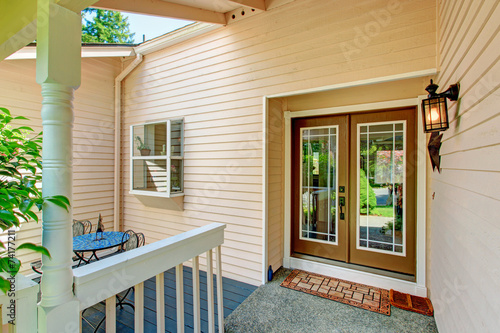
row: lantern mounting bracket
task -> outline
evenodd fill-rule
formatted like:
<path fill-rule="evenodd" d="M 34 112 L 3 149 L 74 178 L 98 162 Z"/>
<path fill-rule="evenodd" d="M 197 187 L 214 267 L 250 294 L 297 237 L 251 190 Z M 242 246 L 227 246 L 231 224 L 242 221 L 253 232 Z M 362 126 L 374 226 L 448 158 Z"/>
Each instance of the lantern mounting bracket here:
<path fill-rule="evenodd" d="M 459 83 L 450 85 L 448 89 L 445 91 L 441 93 L 436 93 L 436 92 L 439 87 L 437 84 L 434 84 L 432 79 L 431 78 L 431 83 L 424 89 L 429 93 L 428 98 L 435 97 L 445 97 L 452 101 L 456 101 L 458 99 L 460 87 Z"/>
<path fill-rule="evenodd" d="M 454 101 L 458 100 L 460 87 L 459 83 L 450 85 L 446 91 L 439 93 L 436 92 L 439 87 L 431 78 L 429 85 L 425 89 L 428 93 L 428 98 L 422 101 L 422 112 L 423 116 L 424 132 L 428 133 L 432 133 L 430 139 L 428 146 L 429 153 L 433 170 L 436 169 L 440 172 L 440 157 L 439 152 L 443 135 L 438 132 L 447 130 L 449 126 L 448 116 L 447 99 Z"/>

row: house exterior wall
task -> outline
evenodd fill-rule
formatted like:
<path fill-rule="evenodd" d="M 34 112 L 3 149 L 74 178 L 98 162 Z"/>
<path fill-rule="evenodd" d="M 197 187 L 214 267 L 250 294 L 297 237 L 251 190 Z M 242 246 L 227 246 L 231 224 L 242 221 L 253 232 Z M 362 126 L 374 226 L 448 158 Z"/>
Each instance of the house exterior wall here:
<path fill-rule="evenodd" d="M 268 155 L 267 172 L 268 178 L 267 183 L 268 189 L 267 206 L 268 232 L 267 249 L 268 263 L 274 271 L 283 265 L 284 247 L 284 195 L 285 197 L 284 184 L 285 153 L 284 144 L 284 125 L 283 111 L 286 111 L 286 104 L 284 99 L 269 99 L 268 106 L 267 133 L 267 149 Z"/>
<path fill-rule="evenodd" d="M 362 3 L 344 1 L 340 7 L 335 1 L 299 0 L 248 18 L 146 56 L 144 62 L 124 81 L 124 128 L 122 133 L 123 197 L 123 223 L 125 228 L 139 229 L 145 232 L 150 242 L 213 222 L 227 223 L 225 243 L 223 249 L 224 275 L 256 285 L 262 282 L 263 228 L 262 194 L 263 186 L 262 158 L 263 154 L 263 96 L 428 69 L 436 68 L 436 47 L 435 0 L 408 1 L 388 0 L 366 1 Z M 183 212 L 145 206 L 136 196 L 129 194 L 129 125 L 175 117 L 185 117 L 185 194 Z M 270 250 L 278 248 L 283 236 L 270 235 Z M 273 220 L 269 225 L 269 232 L 279 223 Z M 272 263 L 280 263 L 269 253 Z"/>
<path fill-rule="evenodd" d="M 110 58 L 101 58 L 97 59 L 85 58 L 82 62 L 82 80 L 81 85 L 75 93 L 74 102 L 75 117 L 73 139 L 74 146 L 73 165 L 74 174 L 73 179 L 74 190 L 72 206 L 74 219 L 90 219 L 93 224 L 97 223 L 98 214 L 101 213 L 107 230 L 113 230 L 114 128 L 114 79 L 121 69 L 121 61 Z M 42 131 L 41 114 L 41 86 L 36 83 L 35 60 L 7 60 L 0 63 L 0 106 L 8 108 L 15 115 L 22 115 L 30 119 L 27 124 L 37 132 Z M 23 225 L 17 233 L 16 243 L 26 242 L 41 243 L 41 223 L 30 222 Z M 20 272 L 31 273 L 29 262 L 39 259 L 39 255 L 19 250 L 19 258 L 24 264 Z"/>
<path fill-rule="evenodd" d="M 444 134 L 441 152 L 442 173 L 433 172 L 430 191 L 435 198 L 431 202 L 431 296 L 436 312 L 435 317 L 439 330 L 443 332 L 495 332 L 500 325 L 500 303 L 497 296 L 500 273 L 500 252 L 499 248 L 500 230 L 500 193 L 498 189 L 500 182 L 500 114 L 498 106 L 500 102 L 499 86 L 500 78 L 500 65 L 498 61 L 500 42 L 498 23 L 500 19 L 500 7 L 498 1 L 462 1 L 438 1 L 438 15 L 440 70 L 436 82 L 443 91 L 451 84 L 459 82 L 461 86 L 459 102 L 451 104 L 449 111 L 450 127 Z"/>

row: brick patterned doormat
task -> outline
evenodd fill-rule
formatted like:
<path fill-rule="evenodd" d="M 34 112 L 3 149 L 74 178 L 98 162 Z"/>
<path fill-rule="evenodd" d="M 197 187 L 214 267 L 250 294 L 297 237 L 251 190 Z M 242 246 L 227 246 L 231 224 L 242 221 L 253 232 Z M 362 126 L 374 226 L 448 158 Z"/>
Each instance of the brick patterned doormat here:
<path fill-rule="evenodd" d="M 357 307 L 390 316 L 390 308 L 389 291 L 384 289 L 369 286 L 338 279 L 298 270 L 293 270 L 285 280 L 281 284 L 281 286 L 332 300 Z"/>
<path fill-rule="evenodd" d="M 429 316 L 433 316 L 434 311 L 430 299 L 423 297 L 416 296 L 405 293 L 399 292 L 392 289 L 390 291 L 390 303 L 394 306 L 402 309 L 419 313 L 425 315 Z"/>

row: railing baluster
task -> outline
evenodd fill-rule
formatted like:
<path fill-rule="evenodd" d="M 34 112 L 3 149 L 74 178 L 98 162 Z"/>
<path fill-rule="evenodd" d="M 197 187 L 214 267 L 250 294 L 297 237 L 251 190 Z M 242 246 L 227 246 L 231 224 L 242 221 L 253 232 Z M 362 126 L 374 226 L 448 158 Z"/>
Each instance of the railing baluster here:
<path fill-rule="evenodd" d="M 219 245 L 216 249 L 216 265 L 217 287 L 217 297 L 218 319 L 219 333 L 224 333 L 224 315 L 223 298 L 222 269 L 221 246 Z"/>
<path fill-rule="evenodd" d="M 74 282 L 74 292 L 80 303 L 82 308 L 88 308 L 97 302 L 106 301 L 105 317 L 106 323 L 100 329 L 105 328 L 107 332 L 116 332 L 116 294 L 131 287 L 135 288 L 134 332 L 144 333 L 145 318 L 144 299 L 144 281 L 156 275 L 156 302 L 157 332 L 165 333 L 165 309 L 164 272 L 176 266 L 176 283 L 178 332 L 184 332 L 185 319 L 183 275 L 183 263 L 192 260 L 193 272 L 193 324 L 194 332 L 201 333 L 201 303 L 200 280 L 200 266 L 199 257 L 202 253 L 206 252 L 208 327 L 207 332 L 215 332 L 215 326 L 220 326 L 219 331 L 223 331 L 223 317 L 215 323 L 214 270 L 217 269 L 217 297 L 221 300 L 218 304 L 217 311 L 223 315 L 222 295 L 221 254 L 219 245 L 223 243 L 225 225 L 214 223 L 183 234 L 171 239 L 160 240 L 154 244 L 150 244 L 125 254 L 120 254 L 107 261 L 96 262 L 93 267 L 82 266 L 73 270 Z M 115 272 L 120 271 L 131 279 L 121 284 L 109 284 L 110 279 L 114 277 Z M 108 292 L 115 295 L 106 299 L 102 293 L 96 291 L 96 286 L 104 285 L 108 282 Z M 213 267 L 214 257 L 216 254 L 217 268 Z M 138 269 L 145 266 L 149 269 Z M 81 326 L 74 328 L 82 330 Z M 215 255 L 214 250 L 218 251 Z"/>
<path fill-rule="evenodd" d="M 165 333 L 165 310 L 164 287 L 164 273 L 156 274 L 156 303 L 157 325 L 157 333 Z"/>
<path fill-rule="evenodd" d="M 183 264 L 176 265 L 176 301 L 177 323 L 177 333 L 184 333 L 184 299 L 183 282 L 184 284 L 183 277 Z"/>
<path fill-rule="evenodd" d="M 192 269 L 193 291 L 193 325 L 195 333 L 200 333 L 201 331 L 200 305 L 200 296 L 199 273 L 199 256 L 197 256 L 192 259 Z"/>
<path fill-rule="evenodd" d="M 116 331 L 116 295 L 114 295 L 106 299 L 106 311 L 105 309 L 106 315 L 106 332 L 115 333 Z"/>
<path fill-rule="evenodd" d="M 134 308 L 135 306 L 134 315 L 134 332 L 139 333 L 144 333 L 144 283 L 142 282 L 134 286 Z"/>
<path fill-rule="evenodd" d="M 212 253 L 212 249 L 206 252 L 207 282 L 207 297 L 208 319 L 208 327 L 209 333 L 215 333 L 214 307 L 213 276 Z"/>

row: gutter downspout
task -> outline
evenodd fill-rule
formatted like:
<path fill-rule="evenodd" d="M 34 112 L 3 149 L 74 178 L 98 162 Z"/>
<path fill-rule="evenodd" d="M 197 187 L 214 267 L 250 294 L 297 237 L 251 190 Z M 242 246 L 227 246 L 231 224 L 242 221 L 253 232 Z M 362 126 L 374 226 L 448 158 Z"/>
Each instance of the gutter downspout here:
<path fill-rule="evenodd" d="M 115 79 L 115 105 L 114 109 L 115 113 L 115 138 L 114 143 L 115 147 L 114 156 L 114 231 L 120 231 L 121 207 L 120 201 L 121 197 L 121 145 L 121 84 L 123 80 L 131 72 L 143 61 L 143 54 L 137 54 L 135 60 L 124 69 Z"/>

